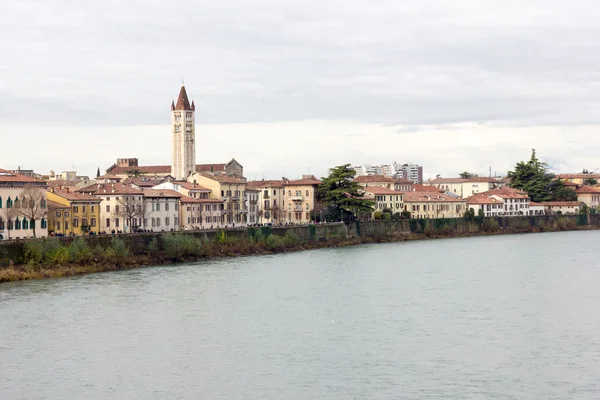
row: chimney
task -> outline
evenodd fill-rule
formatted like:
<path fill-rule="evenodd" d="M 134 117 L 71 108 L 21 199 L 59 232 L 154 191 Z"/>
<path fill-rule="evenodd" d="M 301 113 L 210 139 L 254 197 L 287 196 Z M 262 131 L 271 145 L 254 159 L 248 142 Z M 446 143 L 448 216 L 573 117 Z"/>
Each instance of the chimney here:
<path fill-rule="evenodd" d="M 69 187 L 66 187 L 66 192 L 69 193 Z"/>

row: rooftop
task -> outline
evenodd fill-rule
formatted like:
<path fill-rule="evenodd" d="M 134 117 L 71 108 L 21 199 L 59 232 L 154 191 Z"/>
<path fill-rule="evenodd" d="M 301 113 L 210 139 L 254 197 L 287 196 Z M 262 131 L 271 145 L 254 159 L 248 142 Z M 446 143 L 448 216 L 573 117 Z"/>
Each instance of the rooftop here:
<path fill-rule="evenodd" d="M 143 189 L 144 198 L 145 197 L 149 197 L 174 198 L 178 198 L 182 197 L 182 194 L 173 190 L 167 189 Z"/>
<path fill-rule="evenodd" d="M 77 201 L 98 202 L 102 201 L 97 197 L 89 194 L 78 192 L 75 189 L 68 187 L 60 189 L 61 188 L 50 188 L 48 191 L 58 196 L 70 201 Z"/>
<path fill-rule="evenodd" d="M 442 193 L 414 192 L 406 192 L 403 199 L 405 203 L 416 202 L 465 202 L 465 200 L 460 198 L 453 197 Z"/>
<path fill-rule="evenodd" d="M 0 169 L 0 183 L 21 183 L 26 184 L 28 183 L 44 185 L 47 183 L 42 180 L 28 176 L 12 172 L 4 169 Z"/>
<path fill-rule="evenodd" d="M 370 186 L 368 187 L 360 188 L 364 191 L 376 195 L 402 195 L 405 193 L 397 191 L 385 187 L 375 186 Z"/>

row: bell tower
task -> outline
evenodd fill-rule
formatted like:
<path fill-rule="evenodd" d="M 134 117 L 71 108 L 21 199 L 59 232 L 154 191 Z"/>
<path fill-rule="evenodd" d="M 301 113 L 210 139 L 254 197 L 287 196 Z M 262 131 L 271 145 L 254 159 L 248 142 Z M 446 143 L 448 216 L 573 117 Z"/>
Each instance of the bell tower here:
<path fill-rule="evenodd" d="M 185 87 L 183 84 L 179 93 L 177 102 L 172 102 L 171 106 L 172 120 L 172 154 L 171 175 L 177 180 L 185 180 L 191 174 L 196 172 L 195 153 L 195 106 L 194 101 L 190 104 Z"/>

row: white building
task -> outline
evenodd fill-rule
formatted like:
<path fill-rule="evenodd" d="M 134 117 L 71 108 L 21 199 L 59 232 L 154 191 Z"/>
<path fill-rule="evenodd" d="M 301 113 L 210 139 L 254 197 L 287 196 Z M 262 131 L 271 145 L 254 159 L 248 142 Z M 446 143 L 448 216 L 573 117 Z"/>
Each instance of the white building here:
<path fill-rule="evenodd" d="M 100 231 L 106 233 L 119 232 L 129 233 L 138 229 L 143 228 L 144 224 L 145 211 L 144 206 L 144 196 L 142 190 L 133 185 L 125 185 L 119 182 L 92 185 L 79 190 L 80 192 L 94 195 L 101 199 L 100 210 Z"/>
<path fill-rule="evenodd" d="M 179 199 L 183 196 L 176 191 L 165 189 L 143 189 L 145 211 L 143 228 L 154 232 L 167 231 L 175 231 L 180 229 L 179 212 Z"/>
<path fill-rule="evenodd" d="M 285 216 L 285 212 L 284 208 L 285 202 L 285 193 L 283 180 L 263 180 L 259 181 L 252 181 L 248 182 L 248 187 L 259 191 L 258 196 L 258 200 L 257 223 L 262 224 L 271 224 L 275 225 L 283 223 Z"/>
<path fill-rule="evenodd" d="M 254 225 L 259 223 L 259 203 L 258 203 L 261 191 L 258 189 L 247 187 L 244 193 L 244 206 L 247 212 L 247 221 L 246 221 L 248 225 Z"/>
<path fill-rule="evenodd" d="M 489 191 L 477 194 L 467 199 L 467 204 L 469 208 L 473 208 L 477 212 L 481 205 L 485 205 L 484 212 L 485 216 L 511 216 L 534 215 L 535 211 L 531 210 L 529 197 L 526 192 L 504 186 L 493 189 Z M 487 202 L 480 199 L 494 199 L 495 201 L 491 202 Z"/>
<path fill-rule="evenodd" d="M 194 102 L 190 103 L 184 86 L 182 85 L 178 98 L 177 103 L 172 102 L 171 108 L 172 118 L 172 156 L 171 175 L 177 180 L 184 180 L 191 174 L 196 172 L 195 153 L 195 106 Z"/>
<path fill-rule="evenodd" d="M 48 236 L 47 222 L 47 211 L 46 182 L 32 177 L 19 174 L 6 170 L 0 168 L 0 240 L 8 239 L 27 238 L 33 238 L 35 229 L 35 236 L 39 238 Z M 39 196 L 39 200 L 35 204 L 35 209 L 27 207 L 19 207 L 19 204 L 23 202 L 24 194 L 30 189 L 36 197 Z M 34 214 L 39 217 L 31 219 Z"/>

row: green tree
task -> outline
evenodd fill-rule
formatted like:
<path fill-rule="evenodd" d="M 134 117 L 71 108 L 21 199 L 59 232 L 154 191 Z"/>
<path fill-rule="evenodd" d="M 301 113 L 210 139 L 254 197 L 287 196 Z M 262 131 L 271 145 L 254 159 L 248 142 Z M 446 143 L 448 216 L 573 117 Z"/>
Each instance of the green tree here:
<path fill-rule="evenodd" d="M 317 189 L 318 200 L 322 202 L 343 219 L 350 220 L 354 218 L 353 216 L 362 213 L 373 211 L 374 202 L 363 198 L 364 192 L 358 183 L 353 181 L 356 171 L 352 169 L 350 164 L 346 164 L 329 169 L 329 176 L 322 178 L 322 182 Z"/>
<path fill-rule="evenodd" d="M 100 170 L 98 166 L 96 178 L 100 177 Z"/>
<path fill-rule="evenodd" d="M 459 174 L 460 178 L 465 179 L 470 179 L 479 177 L 479 175 L 477 174 L 472 173 L 465 171 Z"/>
<path fill-rule="evenodd" d="M 584 185 L 589 185 L 593 186 L 598 184 L 598 181 L 596 179 L 592 178 L 586 178 L 583 182 Z"/>
<path fill-rule="evenodd" d="M 555 179 L 555 174 L 549 173 L 547 164 L 541 161 L 537 158 L 535 149 L 532 149 L 532 154 L 529 162 L 521 161 L 517 163 L 513 171 L 509 171 L 508 176 L 510 180 L 510 187 L 521 190 L 527 193 L 533 202 L 576 200 L 577 196 L 574 190 L 567 188 L 561 180 Z"/>

